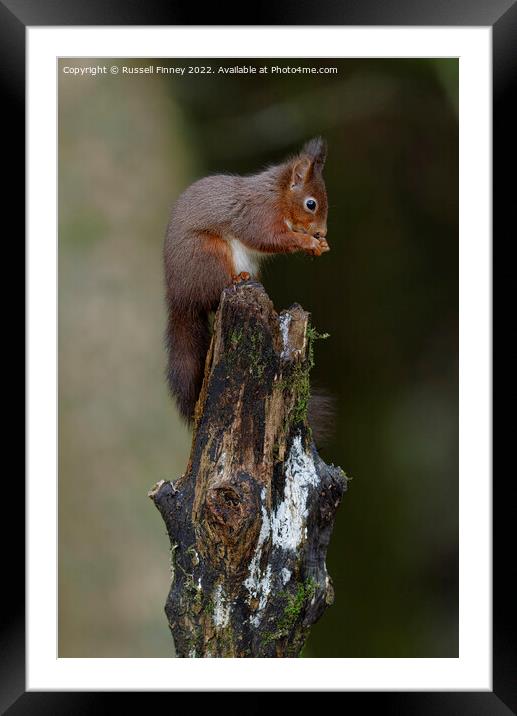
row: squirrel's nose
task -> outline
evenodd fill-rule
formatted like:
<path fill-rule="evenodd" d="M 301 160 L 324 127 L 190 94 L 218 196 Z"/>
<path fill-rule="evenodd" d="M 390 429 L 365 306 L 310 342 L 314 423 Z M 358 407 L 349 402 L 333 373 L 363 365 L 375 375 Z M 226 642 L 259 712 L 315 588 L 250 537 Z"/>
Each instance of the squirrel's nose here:
<path fill-rule="evenodd" d="M 314 234 L 314 238 L 320 239 L 321 238 L 325 238 L 327 233 L 327 228 L 325 227 L 322 229 L 321 229 Z"/>

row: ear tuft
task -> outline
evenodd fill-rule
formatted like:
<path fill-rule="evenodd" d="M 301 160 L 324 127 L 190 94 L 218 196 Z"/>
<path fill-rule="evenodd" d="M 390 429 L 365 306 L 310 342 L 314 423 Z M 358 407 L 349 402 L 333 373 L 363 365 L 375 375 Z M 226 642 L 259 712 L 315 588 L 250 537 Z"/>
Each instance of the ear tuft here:
<path fill-rule="evenodd" d="M 327 142 L 321 137 L 315 137 L 306 143 L 303 148 L 301 154 L 307 156 L 316 170 L 321 171 L 323 168 L 327 154 Z"/>
<path fill-rule="evenodd" d="M 294 160 L 291 170 L 291 188 L 298 188 L 304 185 L 308 178 L 311 168 L 311 162 L 307 156 L 300 156 Z"/>

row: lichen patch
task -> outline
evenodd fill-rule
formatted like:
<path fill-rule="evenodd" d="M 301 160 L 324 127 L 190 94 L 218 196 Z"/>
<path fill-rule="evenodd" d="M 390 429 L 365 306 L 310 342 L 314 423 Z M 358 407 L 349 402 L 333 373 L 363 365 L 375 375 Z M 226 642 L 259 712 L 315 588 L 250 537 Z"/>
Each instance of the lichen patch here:
<path fill-rule="evenodd" d="M 266 491 L 262 487 L 261 494 L 261 503 L 262 521 L 259 535 L 253 556 L 251 560 L 247 578 L 244 582 L 249 594 L 248 602 L 254 599 L 258 599 L 258 604 L 256 613 L 250 616 L 250 622 L 257 627 L 260 622 L 261 616 L 260 612 L 266 607 L 268 597 L 271 591 L 271 568 L 269 564 L 264 573 L 260 568 L 260 565 L 264 544 L 271 534 L 271 523 L 265 506 L 266 496 Z"/>
<path fill-rule="evenodd" d="M 227 626 L 230 618 L 231 604 L 227 599 L 223 588 L 221 584 L 218 584 L 214 592 L 213 621 L 214 625 L 219 628 L 223 628 Z"/>
<path fill-rule="evenodd" d="M 282 339 L 283 349 L 282 347 L 281 358 L 286 360 L 289 356 L 290 351 L 289 344 L 289 329 L 292 318 L 291 313 L 286 312 L 279 315 L 279 323 Z"/>
<path fill-rule="evenodd" d="M 277 507 L 272 517 L 272 537 L 273 545 L 288 550 L 295 551 L 306 536 L 307 503 L 310 486 L 317 486 L 319 481 L 313 459 L 305 452 L 300 434 L 294 438 L 285 467 L 285 482 L 283 499 Z"/>

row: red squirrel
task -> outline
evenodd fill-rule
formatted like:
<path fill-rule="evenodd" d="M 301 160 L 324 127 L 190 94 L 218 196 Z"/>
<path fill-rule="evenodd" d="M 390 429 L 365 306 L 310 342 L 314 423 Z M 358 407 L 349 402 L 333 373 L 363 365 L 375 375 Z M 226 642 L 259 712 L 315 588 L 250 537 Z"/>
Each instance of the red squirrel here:
<path fill-rule="evenodd" d="M 186 189 L 172 208 L 165 239 L 164 250 L 167 313 L 166 344 L 168 355 L 167 378 L 170 390 L 183 417 L 190 425 L 201 388 L 210 339 L 209 314 L 217 309 L 222 290 L 237 280 L 257 279 L 261 259 L 269 254 L 303 252 L 313 256 L 319 256 L 330 249 L 326 240 L 328 204 L 325 185 L 322 173 L 327 151 L 326 142 L 321 138 L 314 138 L 306 143 L 297 155 L 254 175 L 213 175 L 200 179 Z"/>

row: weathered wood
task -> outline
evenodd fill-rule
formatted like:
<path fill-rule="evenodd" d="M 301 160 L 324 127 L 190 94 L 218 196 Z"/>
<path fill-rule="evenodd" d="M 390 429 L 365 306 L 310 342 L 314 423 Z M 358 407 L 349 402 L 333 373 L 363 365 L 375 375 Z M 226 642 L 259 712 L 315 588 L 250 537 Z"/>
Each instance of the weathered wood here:
<path fill-rule="evenodd" d="M 224 290 L 215 320 L 213 339 L 206 363 L 204 383 L 197 406 L 191 454 L 186 473 L 175 482 L 161 481 L 150 493 L 166 524 L 171 543 L 172 582 L 165 609 L 178 657 L 297 657 L 311 627 L 333 600 L 332 584 L 324 563 L 336 511 L 347 483 L 342 469 L 327 465 L 318 457 L 307 421 L 312 345 L 317 336 L 309 321 L 309 315 L 298 304 L 278 315 L 261 285 L 249 281 Z"/>

